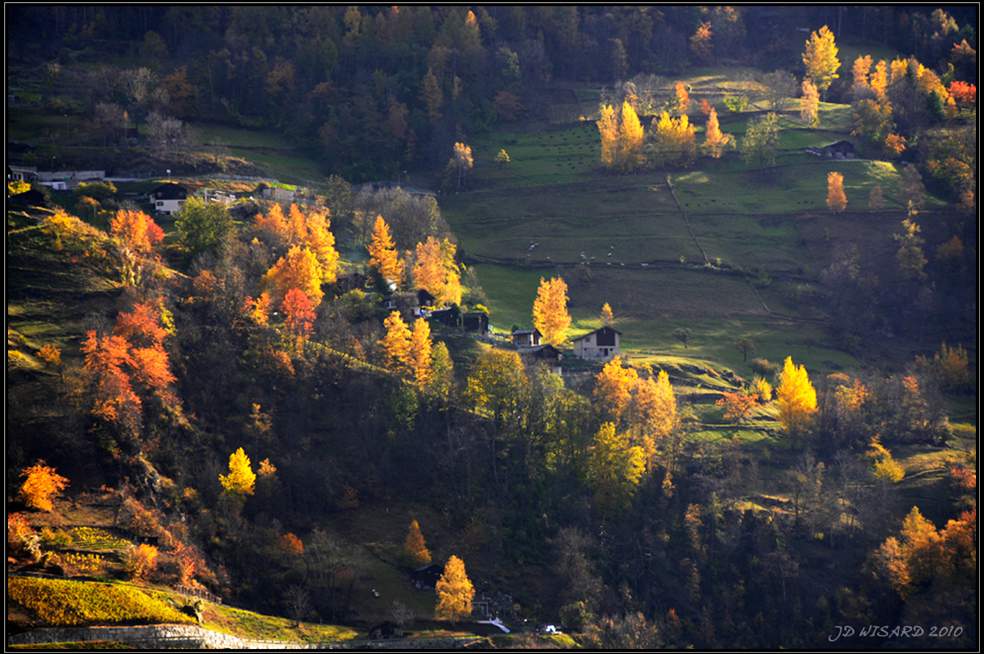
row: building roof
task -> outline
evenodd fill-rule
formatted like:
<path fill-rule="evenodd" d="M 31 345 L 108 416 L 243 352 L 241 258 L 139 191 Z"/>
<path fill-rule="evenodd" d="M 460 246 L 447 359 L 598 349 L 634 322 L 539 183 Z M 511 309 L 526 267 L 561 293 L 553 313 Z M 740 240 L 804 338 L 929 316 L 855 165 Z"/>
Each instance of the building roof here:
<path fill-rule="evenodd" d="M 188 189 L 180 184 L 172 183 L 165 183 L 152 190 L 149 195 L 159 200 L 178 199 L 186 199 L 189 194 Z"/>
<path fill-rule="evenodd" d="M 609 330 L 619 335 L 623 334 L 621 332 L 609 326 L 605 326 L 588 333 L 581 336 L 572 340 L 575 342 L 585 339 L 597 333 L 602 332 Z"/>

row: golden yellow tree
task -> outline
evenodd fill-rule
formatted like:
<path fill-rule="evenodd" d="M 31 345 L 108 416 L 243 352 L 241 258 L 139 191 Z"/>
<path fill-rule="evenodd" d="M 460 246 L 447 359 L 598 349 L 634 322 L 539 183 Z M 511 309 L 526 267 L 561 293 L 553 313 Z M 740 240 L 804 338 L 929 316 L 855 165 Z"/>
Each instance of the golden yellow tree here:
<path fill-rule="evenodd" d="M 616 116 L 614 107 L 610 105 L 602 105 L 600 108 L 600 115 L 597 125 L 601 139 L 601 161 L 603 166 L 608 167 L 614 167 L 618 150 L 619 140 L 619 134 L 618 121 Z"/>
<path fill-rule="evenodd" d="M 875 70 L 870 79 L 870 87 L 876 94 L 879 103 L 883 103 L 886 99 L 886 93 L 889 82 L 889 77 L 888 66 L 884 60 L 880 60 L 875 66 Z"/>
<path fill-rule="evenodd" d="M 241 446 L 229 458 L 229 475 L 220 475 L 219 479 L 226 493 L 239 498 L 254 494 L 256 475 L 252 470 L 250 460 Z"/>
<path fill-rule="evenodd" d="M 547 282 L 542 277 L 533 309 L 533 324 L 541 333 L 546 342 L 555 346 L 561 345 L 566 339 L 566 331 L 572 322 L 567 307 L 567 285 L 561 277 L 556 277 Z"/>
<path fill-rule="evenodd" d="M 431 562 L 431 556 L 429 551 L 426 547 L 425 541 L 418 523 L 415 519 L 411 524 L 404 544 L 403 557 L 405 562 L 408 567 L 415 568 L 425 565 Z"/>
<path fill-rule="evenodd" d="M 843 174 L 831 171 L 828 175 L 828 186 L 827 205 L 829 210 L 833 213 L 838 213 L 842 211 L 846 208 L 847 201 L 843 186 Z"/>
<path fill-rule="evenodd" d="M 621 112 L 621 124 L 619 132 L 619 168 L 628 171 L 633 170 L 642 158 L 642 148 L 644 136 L 644 131 L 635 110 L 629 102 L 624 101 Z"/>
<path fill-rule="evenodd" d="M 674 120 L 668 111 L 663 111 L 658 118 L 654 120 L 655 130 L 653 151 L 655 164 L 662 165 L 667 163 L 688 166 L 693 163 L 696 157 L 696 149 L 695 126 L 691 125 L 688 117 L 685 113 Z"/>
<path fill-rule="evenodd" d="M 385 361 L 388 368 L 400 374 L 410 373 L 411 332 L 398 311 L 393 311 L 384 321 L 385 336 L 378 343 L 382 348 Z"/>
<path fill-rule="evenodd" d="M 806 78 L 802 84 L 801 111 L 800 109 L 801 118 L 808 123 L 811 128 L 817 127 L 819 123 L 818 113 L 819 103 L 819 95 L 816 85 Z"/>
<path fill-rule="evenodd" d="M 403 282 L 405 264 L 399 257 L 385 220 L 379 215 L 375 223 L 372 237 L 367 249 L 370 255 L 370 265 L 376 268 L 382 278 L 391 282 L 400 288 Z"/>
<path fill-rule="evenodd" d="M 859 56 L 854 62 L 852 70 L 853 80 L 852 89 L 859 88 L 871 88 L 869 81 L 869 76 L 872 64 L 872 59 L 869 54 L 864 56 Z"/>
<path fill-rule="evenodd" d="M 602 514 L 611 518 L 627 508 L 645 471 L 645 455 L 642 447 L 631 445 L 628 434 L 617 431 L 614 423 L 606 422 L 600 428 L 590 449 L 589 466 L 589 478 L 595 493 L 595 501 Z"/>
<path fill-rule="evenodd" d="M 426 290 L 434 296 L 436 306 L 442 306 L 460 303 L 461 293 L 459 270 L 454 260 L 457 247 L 447 239 L 439 241 L 431 235 L 425 242 L 419 243 L 416 247 L 416 260 L 412 269 L 413 280 L 417 288 Z"/>
<path fill-rule="evenodd" d="M 422 391 L 428 387 L 431 377 L 431 363 L 432 347 L 429 323 L 423 319 L 418 319 L 415 323 L 410 339 L 410 346 L 408 354 L 408 365 L 415 385 Z"/>
<path fill-rule="evenodd" d="M 308 247 L 293 246 L 263 277 L 260 284 L 263 289 L 270 291 L 272 306 L 277 306 L 282 303 L 287 294 L 291 289 L 296 288 L 303 292 L 311 302 L 313 307 L 317 307 L 323 299 L 324 294 L 321 288 L 321 277 L 320 267 L 316 256 Z"/>
<path fill-rule="evenodd" d="M 667 373 L 661 370 L 655 378 L 639 379 L 635 386 L 630 408 L 631 422 L 641 435 L 641 441 L 646 457 L 647 466 L 650 470 L 656 462 L 657 451 L 661 448 L 665 451 L 677 427 L 677 405 Z"/>
<path fill-rule="evenodd" d="M 806 75 L 816 86 L 819 93 L 825 93 L 833 81 L 840 76 L 835 73 L 840 66 L 837 56 L 838 50 L 834 42 L 834 36 L 827 26 L 823 26 L 819 31 L 814 31 L 806 43 L 806 48 L 802 58 L 806 69 Z"/>
<path fill-rule="evenodd" d="M 612 310 L 608 302 L 603 305 L 601 313 L 601 317 L 603 321 L 607 326 L 611 326 L 614 322 L 614 318 Z"/>
<path fill-rule="evenodd" d="M 445 566 L 444 572 L 436 584 L 438 599 L 436 607 L 436 615 L 440 618 L 450 619 L 454 623 L 461 618 L 468 617 L 472 611 L 472 602 L 475 592 L 472 582 L 468 579 L 463 561 L 452 554 Z"/>
<path fill-rule="evenodd" d="M 595 378 L 594 396 L 600 413 L 608 417 L 617 424 L 628 407 L 632 399 L 632 393 L 638 381 L 638 374 L 634 368 L 623 368 L 620 355 L 611 360 Z"/>
<path fill-rule="evenodd" d="M 795 365 L 790 357 L 786 358 L 783 371 L 779 376 L 779 385 L 776 390 L 776 403 L 779 410 L 779 421 L 786 433 L 790 435 L 791 439 L 800 435 L 817 409 L 816 393 L 810 381 L 805 367 Z"/>
<path fill-rule="evenodd" d="M 54 468 L 47 466 L 44 460 L 40 460 L 34 465 L 21 472 L 20 476 L 26 478 L 18 493 L 20 497 L 26 506 L 42 511 L 49 512 L 53 510 L 52 496 L 68 487 L 68 479 L 57 474 Z"/>

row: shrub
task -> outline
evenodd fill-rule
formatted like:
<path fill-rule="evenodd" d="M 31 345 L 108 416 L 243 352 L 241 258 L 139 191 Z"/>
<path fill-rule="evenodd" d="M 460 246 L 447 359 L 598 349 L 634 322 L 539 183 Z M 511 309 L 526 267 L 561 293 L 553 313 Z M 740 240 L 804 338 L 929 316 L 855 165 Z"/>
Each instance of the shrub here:
<path fill-rule="evenodd" d="M 778 371 L 778 366 L 769 362 L 767 359 L 761 358 L 755 358 L 748 362 L 749 368 L 754 372 L 764 378 L 768 378 L 774 376 Z"/>
<path fill-rule="evenodd" d="M 128 550 L 125 556 L 124 563 L 124 569 L 128 576 L 133 579 L 143 579 L 151 572 L 156 569 L 157 565 L 158 548 L 150 545 L 142 544 L 137 547 Z"/>

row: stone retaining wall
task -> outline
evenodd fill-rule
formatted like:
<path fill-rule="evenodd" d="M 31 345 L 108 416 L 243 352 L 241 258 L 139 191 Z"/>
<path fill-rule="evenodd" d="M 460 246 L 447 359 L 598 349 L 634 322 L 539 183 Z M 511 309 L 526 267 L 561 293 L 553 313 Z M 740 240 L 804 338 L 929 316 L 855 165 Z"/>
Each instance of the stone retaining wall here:
<path fill-rule="evenodd" d="M 279 641 L 249 640 L 191 625 L 150 625 L 152 626 L 55 628 L 39 629 L 8 638 L 8 645 L 100 641 L 119 642 L 140 649 L 180 648 L 185 649 L 248 649 L 267 650 L 288 649 L 295 650 L 304 649 L 319 650 L 344 649 L 458 649 L 480 638 L 400 639 L 380 641 L 320 642 Z"/>

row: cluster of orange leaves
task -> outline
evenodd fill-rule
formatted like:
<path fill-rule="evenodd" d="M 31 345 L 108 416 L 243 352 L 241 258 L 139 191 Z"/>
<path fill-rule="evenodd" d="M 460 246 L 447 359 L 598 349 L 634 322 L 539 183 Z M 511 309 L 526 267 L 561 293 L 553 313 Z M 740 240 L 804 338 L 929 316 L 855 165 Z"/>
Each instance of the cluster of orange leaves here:
<path fill-rule="evenodd" d="M 40 460 L 34 465 L 21 472 L 20 476 L 26 478 L 19 491 L 19 495 L 28 507 L 43 511 L 50 512 L 54 508 L 50 497 L 68 487 L 68 479 L 57 474 L 54 469 L 46 465 L 45 461 Z"/>
<path fill-rule="evenodd" d="M 166 404 L 177 402 L 169 386 L 176 380 L 170 370 L 168 356 L 163 347 L 163 341 L 167 333 L 161 325 L 161 318 L 157 307 L 149 301 L 135 304 L 130 312 L 120 313 L 112 334 L 99 334 L 94 330 L 89 330 L 82 345 L 85 356 L 84 370 L 91 380 L 94 390 L 93 415 L 110 423 L 117 423 L 135 433 L 139 430 L 142 400 L 134 388 L 134 382 L 154 393 Z"/>

